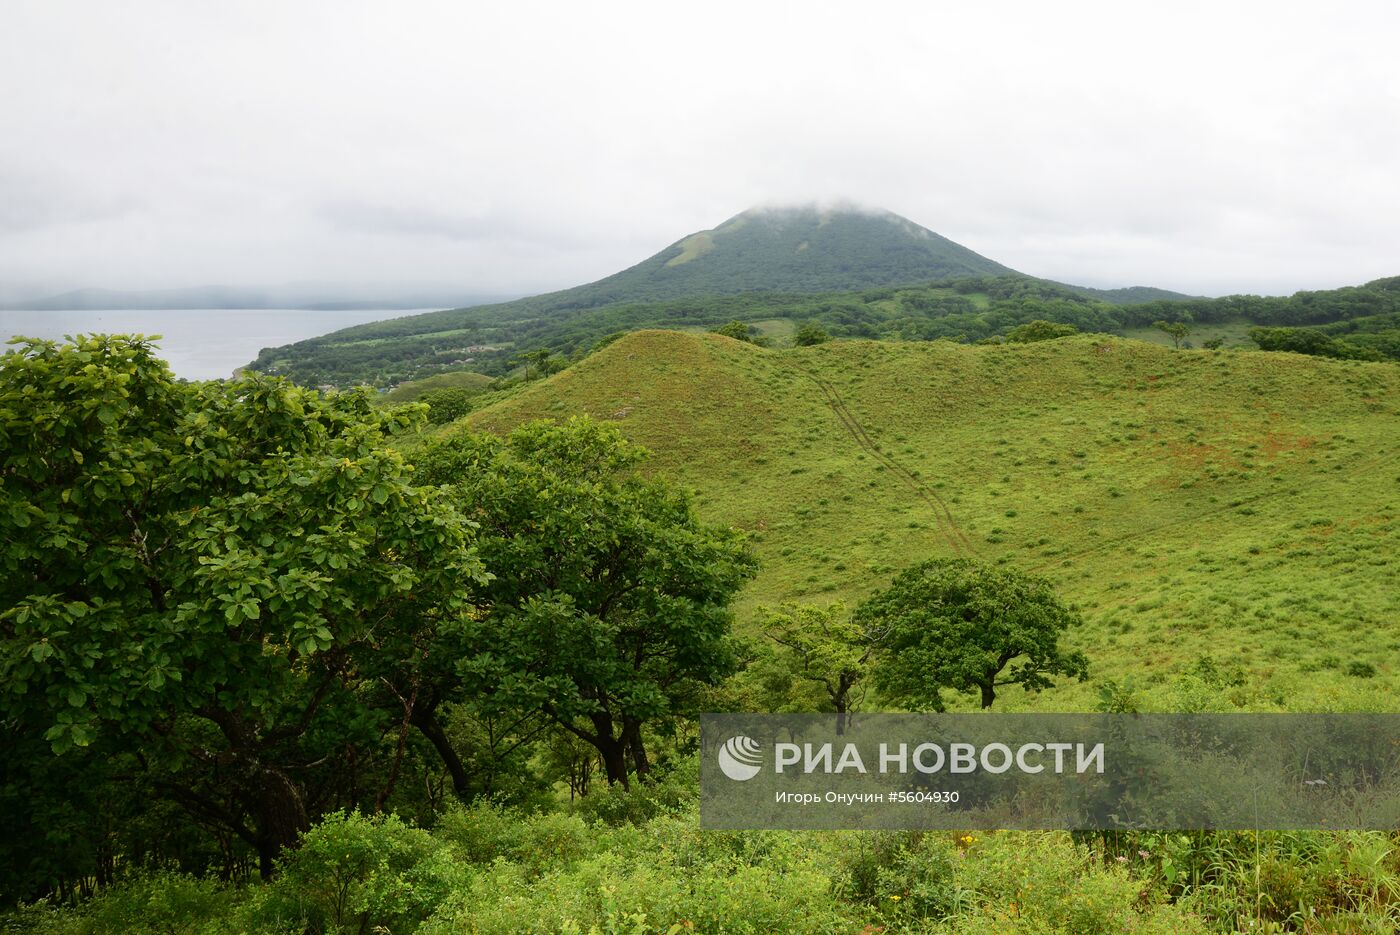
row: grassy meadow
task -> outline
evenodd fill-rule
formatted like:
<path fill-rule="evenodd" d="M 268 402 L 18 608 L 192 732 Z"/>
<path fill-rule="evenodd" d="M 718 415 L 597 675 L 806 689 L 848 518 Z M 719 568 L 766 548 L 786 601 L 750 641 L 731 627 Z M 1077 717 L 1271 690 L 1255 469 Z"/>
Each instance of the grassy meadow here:
<path fill-rule="evenodd" d="M 471 414 L 469 425 L 501 432 L 525 420 L 585 414 L 612 421 L 654 453 L 650 467 L 695 489 L 703 515 L 750 531 L 763 567 L 738 604 L 740 627 L 753 628 L 755 608 L 791 599 L 812 603 L 858 600 L 915 560 L 954 554 L 1010 564 L 1049 576 L 1087 621 L 1070 642 L 1090 655 L 1094 680 L 1030 696 L 1006 693 L 1004 709 L 1070 710 L 1092 708 L 1100 680 L 1132 678 L 1154 708 L 1197 705 L 1191 675 L 1205 665 L 1237 673 L 1221 704 L 1287 710 L 1394 709 L 1400 680 L 1400 589 L 1394 586 L 1400 543 L 1400 376 L 1393 365 L 1336 361 L 1291 355 L 1183 350 L 1100 335 L 1007 346 L 841 341 L 810 348 L 767 350 L 719 336 L 652 331 L 632 334 L 572 368 Z"/>

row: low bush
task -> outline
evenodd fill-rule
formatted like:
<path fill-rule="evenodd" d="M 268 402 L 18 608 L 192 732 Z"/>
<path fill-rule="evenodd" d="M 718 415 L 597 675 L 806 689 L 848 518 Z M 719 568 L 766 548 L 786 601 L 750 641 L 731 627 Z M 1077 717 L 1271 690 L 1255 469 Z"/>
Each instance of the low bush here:
<path fill-rule="evenodd" d="M 331 933 L 385 930 L 397 933 L 413 932 L 453 891 L 466 884 L 469 874 L 466 866 L 455 859 L 447 843 L 390 815 L 372 818 L 356 814 L 333 813 L 304 835 L 300 848 L 284 856 L 269 900 L 261 912 L 263 925 L 281 918 L 301 919 L 307 931 Z"/>

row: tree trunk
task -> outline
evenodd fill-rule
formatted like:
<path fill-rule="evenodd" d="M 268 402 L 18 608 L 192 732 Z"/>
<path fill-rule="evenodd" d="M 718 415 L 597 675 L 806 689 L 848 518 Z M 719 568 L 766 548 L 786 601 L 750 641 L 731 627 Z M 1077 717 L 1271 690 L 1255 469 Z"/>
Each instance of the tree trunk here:
<path fill-rule="evenodd" d="M 300 835 L 310 827 L 302 794 L 294 782 L 282 772 L 274 768 L 264 768 L 261 772 L 261 788 L 255 791 L 257 810 L 257 831 L 260 875 L 265 879 L 272 876 L 275 860 L 284 850 L 293 849 L 298 845 Z"/>
<path fill-rule="evenodd" d="M 848 719 L 848 713 L 850 705 L 849 698 L 850 691 L 854 683 L 854 677 L 844 673 L 838 677 L 838 687 L 836 692 L 832 694 L 832 702 L 837 715 L 836 732 L 838 736 L 844 735 Z"/>
<path fill-rule="evenodd" d="M 641 730 L 641 722 L 625 719 L 625 726 L 626 741 L 632 757 L 635 774 L 639 780 L 644 780 L 650 772 L 650 764 L 644 746 Z"/>
<path fill-rule="evenodd" d="M 459 798 L 465 799 L 470 793 L 469 778 L 465 767 L 433 710 L 425 707 L 419 707 L 413 711 L 412 722 L 434 747 L 452 779 L 454 791 Z"/>
<path fill-rule="evenodd" d="M 592 736 L 576 731 L 576 735 L 590 743 L 598 750 L 603 762 L 609 785 L 620 783 L 624 789 L 630 789 L 626 757 L 627 751 L 627 733 L 625 725 L 621 737 L 614 737 L 614 724 L 611 715 L 605 711 L 597 711 L 588 716 L 595 728 Z"/>
<path fill-rule="evenodd" d="M 990 708 L 993 704 L 995 698 L 994 683 L 989 681 L 981 684 L 981 707 L 984 709 Z"/>
<path fill-rule="evenodd" d="M 597 746 L 603 761 L 609 785 L 620 783 L 625 790 L 630 789 L 626 759 L 626 746 L 619 740 L 610 737 L 600 738 Z"/>
<path fill-rule="evenodd" d="M 260 739 L 255 728 L 235 711 L 211 706 L 200 709 L 199 713 L 217 725 L 226 740 L 237 771 L 235 785 L 254 820 L 254 842 L 259 855 L 259 870 L 265 880 L 273 874 L 275 860 L 283 850 L 297 847 L 301 833 L 310 828 L 302 790 L 284 771 L 263 761 Z"/>

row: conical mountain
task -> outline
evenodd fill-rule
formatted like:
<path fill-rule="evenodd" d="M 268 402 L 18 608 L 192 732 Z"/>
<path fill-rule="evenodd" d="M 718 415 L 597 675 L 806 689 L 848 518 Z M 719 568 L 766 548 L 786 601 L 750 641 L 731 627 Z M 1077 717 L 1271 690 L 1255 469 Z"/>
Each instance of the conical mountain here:
<path fill-rule="evenodd" d="M 868 288 L 974 276 L 1009 274 L 1012 270 L 905 218 L 887 211 L 851 207 L 806 207 L 758 208 L 743 212 L 711 230 L 695 232 L 632 267 L 584 287 L 599 304 L 760 290 L 768 291 L 813 292 Z"/>
<path fill-rule="evenodd" d="M 438 311 L 352 327 L 284 347 L 264 349 L 250 369 L 288 375 L 303 382 L 345 384 L 366 380 L 381 385 L 446 369 L 470 366 L 498 370 L 506 359 L 522 347 L 547 347 L 570 353 L 608 333 L 645 326 L 693 325 L 721 313 L 722 298 L 751 292 L 813 294 L 917 284 L 940 280 L 1015 274 L 1011 270 L 897 214 L 852 206 L 830 207 L 752 208 L 711 229 L 690 234 L 640 263 L 592 283 L 499 304 Z M 695 308 L 612 313 L 611 308 L 697 299 Z"/>

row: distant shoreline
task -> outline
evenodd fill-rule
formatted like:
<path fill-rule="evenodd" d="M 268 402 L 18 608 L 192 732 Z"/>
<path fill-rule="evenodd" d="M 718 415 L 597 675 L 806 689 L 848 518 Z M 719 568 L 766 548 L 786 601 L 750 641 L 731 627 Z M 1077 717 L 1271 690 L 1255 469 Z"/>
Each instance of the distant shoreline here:
<path fill-rule="evenodd" d="M 264 348 L 296 343 L 349 326 L 387 320 L 433 310 L 426 308 L 307 309 L 303 308 L 228 308 L 0 309 L 0 336 L 6 343 L 16 336 L 53 340 L 75 333 L 112 333 L 160 335 L 157 346 L 177 377 L 194 380 L 228 378 L 252 362 Z M 8 349 L 0 344 L 0 354 Z"/>

